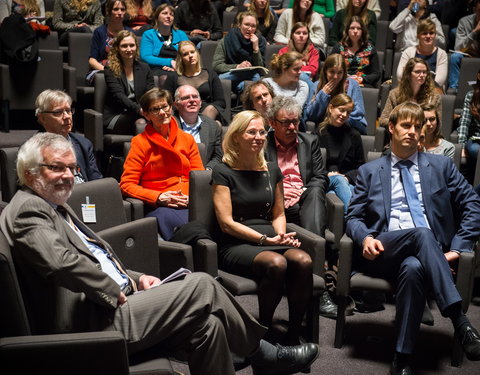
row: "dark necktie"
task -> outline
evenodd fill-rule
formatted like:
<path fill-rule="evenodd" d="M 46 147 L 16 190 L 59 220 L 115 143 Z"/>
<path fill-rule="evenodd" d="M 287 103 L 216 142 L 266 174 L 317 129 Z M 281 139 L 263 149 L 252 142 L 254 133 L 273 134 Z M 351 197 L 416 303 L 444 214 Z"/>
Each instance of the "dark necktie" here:
<path fill-rule="evenodd" d="M 94 239 L 90 237 L 77 226 L 74 222 L 72 218 L 68 213 L 64 206 L 57 206 L 57 211 L 61 214 L 74 230 L 82 233 L 88 241 L 105 250 L 108 254 L 111 261 L 115 264 L 119 271 L 127 277 L 129 281 L 129 286 L 131 286 L 130 291 L 137 291 L 138 289 L 136 283 L 128 274 L 126 270 L 121 263 L 117 260 L 115 255 L 108 250 L 101 242 Z"/>
<path fill-rule="evenodd" d="M 413 162 L 409 160 L 403 160 L 397 163 L 400 170 L 402 182 L 407 202 L 415 227 L 428 227 L 424 217 L 420 202 L 418 198 L 418 194 L 415 187 L 415 183 L 409 169 L 413 164 Z"/>

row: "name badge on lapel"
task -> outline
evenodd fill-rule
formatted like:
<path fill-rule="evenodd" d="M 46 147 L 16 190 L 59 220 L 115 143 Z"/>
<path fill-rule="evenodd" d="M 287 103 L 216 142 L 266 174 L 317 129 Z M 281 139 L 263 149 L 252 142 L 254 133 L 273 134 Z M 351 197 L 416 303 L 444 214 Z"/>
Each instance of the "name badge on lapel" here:
<path fill-rule="evenodd" d="M 90 204 L 88 195 L 86 198 L 86 203 L 82 204 L 82 214 L 83 222 L 86 223 L 96 223 L 96 208 L 95 204 Z"/>

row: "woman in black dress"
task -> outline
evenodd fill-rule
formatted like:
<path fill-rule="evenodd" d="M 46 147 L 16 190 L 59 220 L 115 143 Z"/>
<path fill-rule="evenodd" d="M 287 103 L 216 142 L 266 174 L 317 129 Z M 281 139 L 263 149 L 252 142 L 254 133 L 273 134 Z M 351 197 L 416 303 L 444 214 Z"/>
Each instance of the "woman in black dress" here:
<path fill-rule="evenodd" d="M 284 212 L 282 172 L 275 164 L 267 164 L 264 158 L 264 148 L 266 140 L 266 121 L 257 111 L 244 111 L 235 116 L 225 136 L 223 143 L 224 153 L 223 162 L 214 167 L 212 178 L 213 198 L 216 215 L 221 231 L 216 239 L 219 246 L 219 263 L 221 268 L 229 272 L 256 279 L 258 284 L 259 322 L 270 327 L 274 312 L 282 297 L 285 284 L 289 308 L 289 329 L 283 341 L 289 344 L 298 343 L 302 319 L 312 292 L 312 261 L 309 255 L 299 248 L 301 244 L 295 237 L 296 233 L 286 233 L 286 221 Z"/>

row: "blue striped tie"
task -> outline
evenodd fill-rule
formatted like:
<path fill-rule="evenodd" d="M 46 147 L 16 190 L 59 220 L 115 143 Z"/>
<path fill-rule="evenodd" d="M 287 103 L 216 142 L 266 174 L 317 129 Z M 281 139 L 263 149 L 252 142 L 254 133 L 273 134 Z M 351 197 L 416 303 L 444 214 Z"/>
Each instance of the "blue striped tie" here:
<path fill-rule="evenodd" d="M 397 163 L 401 173 L 401 178 L 405 194 L 409 208 L 415 227 L 428 227 L 424 217 L 423 213 L 415 186 L 415 183 L 409 169 L 413 164 L 413 162 L 409 160 L 403 160 Z"/>

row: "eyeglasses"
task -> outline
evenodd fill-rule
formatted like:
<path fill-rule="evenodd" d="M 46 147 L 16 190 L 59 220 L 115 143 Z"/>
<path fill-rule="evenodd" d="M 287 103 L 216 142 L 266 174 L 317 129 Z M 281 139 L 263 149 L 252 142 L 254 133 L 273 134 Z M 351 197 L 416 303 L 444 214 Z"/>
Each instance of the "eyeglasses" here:
<path fill-rule="evenodd" d="M 436 122 L 437 119 L 436 116 L 432 116 L 432 117 L 425 118 L 425 123 L 429 122 L 431 123 Z"/>
<path fill-rule="evenodd" d="M 291 125 L 289 124 L 294 124 L 292 125 L 297 126 L 300 122 L 300 120 L 298 119 L 292 119 L 280 120 L 276 119 L 274 120 L 280 124 L 280 125 L 285 126 L 285 127 Z"/>
<path fill-rule="evenodd" d="M 45 167 L 55 173 L 59 173 L 63 174 L 65 173 L 67 169 L 74 175 L 79 171 L 79 167 L 78 165 L 74 165 L 54 164 L 39 164 L 39 166 L 44 167 Z"/>
<path fill-rule="evenodd" d="M 63 117 L 64 114 L 68 116 L 70 116 L 74 114 L 75 113 L 75 109 L 73 108 L 70 108 L 66 109 L 62 109 L 54 111 L 43 111 L 40 113 L 45 113 L 53 115 L 55 117 L 59 117 L 57 118 Z"/>
<path fill-rule="evenodd" d="M 199 95 L 194 94 L 194 95 L 183 96 L 179 98 L 180 101 L 195 100 L 199 99 Z"/>
<path fill-rule="evenodd" d="M 427 75 L 427 71 L 423 70 L 416 70 L 412 72 L 415 74 L 418 75 Z"/>
<path fill-rule="evenodd" d="M 165 105 L 167 106 L 158 107 L 154 107 L 149 109 L 148 112 L 154 115 L 158 115 L 160 112 L 161 111 L 165 113 L 166 113 L 170 110 L 171 106 L 169 105 Z"/>
<path fill-rule="evenodd" d="M 247 130 L 245 133 L 251 136 L 256 136 L 257 134 L 258 133 L 260 137 L 266 136 L 267 132 L 266 130 L 261 130 L 255 131 L 257 130 L 249 129 L 251 130 Z"/>

